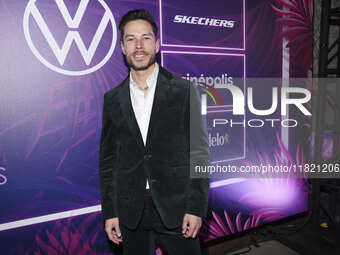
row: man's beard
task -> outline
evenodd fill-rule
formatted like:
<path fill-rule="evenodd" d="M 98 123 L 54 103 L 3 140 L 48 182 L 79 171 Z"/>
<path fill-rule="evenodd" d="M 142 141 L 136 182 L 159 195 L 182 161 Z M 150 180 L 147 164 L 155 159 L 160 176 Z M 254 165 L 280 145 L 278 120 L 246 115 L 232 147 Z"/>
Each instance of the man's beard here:
<path fill-rule="evenodd" d="M 140 71 L 145 70 L 147 69 L 155 63 L 156 59 L 156 55 L 154 54 L 148 54 L 151 56 L 147 64 L 143 66 L 138 66 L 134 65 L 133 60 L 132 62 L 132 58 L 128 57 L 126 57 L 126 60 L 129 66 L 130 67 L 134 70 L 136 71 Z"/>

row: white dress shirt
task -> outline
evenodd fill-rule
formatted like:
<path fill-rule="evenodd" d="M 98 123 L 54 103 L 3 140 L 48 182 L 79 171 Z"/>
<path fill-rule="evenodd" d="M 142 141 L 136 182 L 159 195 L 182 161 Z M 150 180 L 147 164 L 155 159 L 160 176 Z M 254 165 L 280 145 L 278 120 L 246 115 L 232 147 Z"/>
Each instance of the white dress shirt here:
<path fill-rule="evenodd" d="M 146 95 L 144 95 L 144 91 L 138 87 L 137 83 L 134 82 L 130 71 L 130 93 L 131 101 L 135 116 L 141 133 L 144 144 L 145 147 L 146 141 L 152 108 L 159 70 L 159 67 L 157 63 L 155 63 L 155 67 L 151 75 L 146 79 L 147 86 Z M 150 188 L 149 187 L 148 179 L 146 182 L 146 189 Z"/>

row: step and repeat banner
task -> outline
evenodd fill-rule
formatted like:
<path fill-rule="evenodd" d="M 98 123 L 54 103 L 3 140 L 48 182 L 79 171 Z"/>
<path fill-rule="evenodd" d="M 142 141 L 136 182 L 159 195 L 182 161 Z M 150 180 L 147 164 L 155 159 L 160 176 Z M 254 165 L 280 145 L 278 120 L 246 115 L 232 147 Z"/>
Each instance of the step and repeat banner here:
<path fill-rule="evenodd" d="M 129 10 L 143 8 L 152 13 L 159 27 L 161 46 L 158 62 L 168 70 L 200 85 L 205 108 L 212 165 L 208 213 L 199 236 L 203 242 L 230 235 L 296 214 L 307 211 L 308 183 L 301 173 L 293 178 L 276 178 L 285 171 L 300 172 L 309 156 L 310 126 L 310 86 L 312 55 L 312 24 L 313 8 L 311 0 L 250 0 L 209 1 L 149 0 L 142 1 L 118 0 L 0 0 L 0 226 L 1 254 L 120 254 L 121 250 L 107 241 L 101 217 L 98 171 L 99 141 L 101 130 L 101 118 L 104 93 L 119 84 L 129 74 L 120 47 L 120 36 L 117 26 L 122 16 Z M 159 246 L 157 254 L 165 254 Z M 300 78 L 292 85 L 293 78 Z"/>

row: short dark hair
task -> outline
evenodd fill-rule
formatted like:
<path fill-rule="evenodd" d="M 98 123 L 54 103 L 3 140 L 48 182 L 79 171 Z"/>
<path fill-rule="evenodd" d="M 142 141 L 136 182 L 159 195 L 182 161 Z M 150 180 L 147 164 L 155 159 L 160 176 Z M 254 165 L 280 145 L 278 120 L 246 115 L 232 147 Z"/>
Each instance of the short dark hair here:
<path fill-rule="evenodd" d="M 126 13 L 121 19 L 119 24 L 119 28 L 121 35 L 121 41 L 123 41 L 124 33 L 124 29 L 126 25 L 128 22 L 141 19 L 147 21 L 152 27 L 154 35 L 157 36 L 158 32 L 158 28 L 154 20 L 154 18 L 147 10 L 143 9 L 135 9 L 137 10 L 132 10 Z"/>

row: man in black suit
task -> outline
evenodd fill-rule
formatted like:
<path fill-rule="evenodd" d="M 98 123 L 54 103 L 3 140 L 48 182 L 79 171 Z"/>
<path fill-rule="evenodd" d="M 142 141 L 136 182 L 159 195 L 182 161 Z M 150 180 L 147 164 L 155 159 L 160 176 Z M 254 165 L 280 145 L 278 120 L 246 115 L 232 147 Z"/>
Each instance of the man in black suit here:
<path fill-rule="evenodd" d="M 102 209 L 102 214 L 105 221 L 105 230 L 110 240 L 117 244 L 123 243 L 124 255 L 154 254 L 155 250 L 154 237 L 156 233 L 170 255 L 188 255 L 200 254 L 200 248 L 197 236 L 207 209 L 209 184 L 209 178 L 192 178 L 189 171 L 197 165 L 207 165 L 209 161 L 209 152 L 207 138 L 200 112 L 200 104 L 195 87 L 186 80 L 172 74 L 161 67 L 154 61 L 160 46 L 159 39 L 156 38 L 158 30 L 152 16 L 146 10 L 134 10 L 129 12 L 121 19 L 119 27 L 121 34 L 121 47 L 130 68 L 130 74 L 122 83 L 105 94 L 104 99 L 102 132 L 100 146 L 100 165 L 99 169 Z"/>

